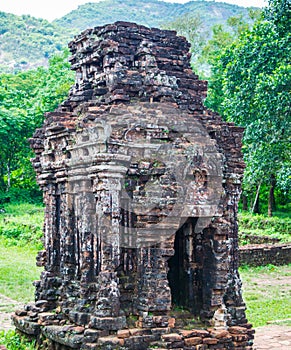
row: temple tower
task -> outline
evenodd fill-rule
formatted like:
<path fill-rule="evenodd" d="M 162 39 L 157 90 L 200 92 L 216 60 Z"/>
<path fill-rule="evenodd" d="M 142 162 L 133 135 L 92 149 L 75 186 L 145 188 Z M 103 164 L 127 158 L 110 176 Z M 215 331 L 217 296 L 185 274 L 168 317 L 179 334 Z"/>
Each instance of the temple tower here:
<path fill-rule="evenodd" d="M 238 271 L 238 243 L 237 210 L 244 167 L 241 151 L 242 128 L 223 121 L 220 116 L 206 109 L 203 104 L 208 84 L 197 78 L 190 66 L 189 43 L 174 32 L 148 28 L 131 23 L 118 22 L 113 24 L 86 30 L 70 43 L 72 69 L 76 71 L 76 81 L 66 101 L 55 111 L 47 114 L 42 128 L 36 131 L 31 143 L 36 155 L 33 162 L 39 184 L 43 191 L 45 207 L 44 250 L 38 255 L 38 264 L 44 266 L 40 279 L 36 283 L 36 301 L 14 314 L 14 322 L 18 330 L 36 337 L 46 349 L 146 349 L 150 347 L 194 349 L 251 349 L 253 332 L 245 317 L 245 306 L 241 293 L 241 283 Z"/>

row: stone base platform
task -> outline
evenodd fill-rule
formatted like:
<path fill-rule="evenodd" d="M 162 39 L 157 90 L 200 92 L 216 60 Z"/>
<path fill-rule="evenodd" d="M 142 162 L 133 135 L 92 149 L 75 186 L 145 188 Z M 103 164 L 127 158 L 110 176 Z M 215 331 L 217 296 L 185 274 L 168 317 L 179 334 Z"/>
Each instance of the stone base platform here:
<path fill-rule="evenodd" d="M 197 350 L 217 349 L 226 350 L 251 350 L 254 336 L 254 331 L 249 323 L 242 327 L 236 326 L 230 327 L 226 330 L 216 330 L 211 328 L 203 329 L 183 329 L 175 328 L 175 320 L 171 320 L 170 327 L 140 328 L 125 328 L 120 330 L 88 328 L 71 324 L 59 325 L 55 325 L 56 321 L 48 315 L 39 315 L 38 321 L 32 321 L 30 315 L 24 315 L 25 312 L 19 312 L 13 316 L 13 321 L 19 332 L 33 337 L 37 339 L 37 349 L 56 350 L 69 350 L 73 349 L 88 350 L 147 350 L 154 349 Z"/>

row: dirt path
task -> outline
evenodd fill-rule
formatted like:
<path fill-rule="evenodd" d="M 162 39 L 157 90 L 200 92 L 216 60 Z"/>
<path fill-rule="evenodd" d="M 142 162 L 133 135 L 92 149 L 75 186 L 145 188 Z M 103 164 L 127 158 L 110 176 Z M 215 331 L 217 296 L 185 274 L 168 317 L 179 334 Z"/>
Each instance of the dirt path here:
<path fill-rule="evenodd" d="M 22 304 L 16 301 L 1 294 L 0 295 L 0 331 L 3 330 L 8 331 L 6 330 L 12 329 L 14 328 L 11 322 L 11 316 L 13 311 L 17 308 L 22 306 Z"/>
<path fill-rule="evenodd" d="M 13 326 L 11 322 L 11 313 L 4 312 L 0 312 L 0 331 L 5 330 L 3 331 L 8 331 L 9 329 L 13 329 Z"/>
<path fill-rule="evenodd" d="M 267 325 L 269 326 L 258 327 L 256 330 L 254 346 L 254 350 L 291 350 L 291 326 Z"/>

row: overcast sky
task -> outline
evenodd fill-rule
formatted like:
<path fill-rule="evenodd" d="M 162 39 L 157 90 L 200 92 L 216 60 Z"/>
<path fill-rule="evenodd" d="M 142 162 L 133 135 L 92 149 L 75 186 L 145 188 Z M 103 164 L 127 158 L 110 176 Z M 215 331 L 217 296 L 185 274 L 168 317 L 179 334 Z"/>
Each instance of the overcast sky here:
<path fill-rule="evenodd" d="M 12 13 L 19 15 L 25 14 L 29 14 L 35 17 L 44 18 L 50 20 L 50 21 L 63 16 L 73 10 L 77 8 L 79 5 L 90 2 L 98 2 L 103 0 L 0 0 L 0 11 Z M 266 0 L 225 0 L 216 2 L 224 2 L 246 7 L 250 6 L 261 7 L 266 4 Z M 170 2 L 183 3 L 188 2 L 188 0 L 164 0 Z M 0 25 L 1 28 L 1 22 Z"/>

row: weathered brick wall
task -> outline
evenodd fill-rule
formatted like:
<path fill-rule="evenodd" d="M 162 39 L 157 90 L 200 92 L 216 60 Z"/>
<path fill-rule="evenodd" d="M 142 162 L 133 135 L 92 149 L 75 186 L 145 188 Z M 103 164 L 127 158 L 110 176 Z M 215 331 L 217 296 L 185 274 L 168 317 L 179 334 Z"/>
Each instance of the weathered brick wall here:
<path fill-rule="evenodd" d="M 270 264 L 277 265 L 283 265 L 291 263 L 291 244 L 290 244 L 262 245 L 249 245 L 240 247 L 239 252 L 239 257 L 240 265 L 261 266 Z"/>

